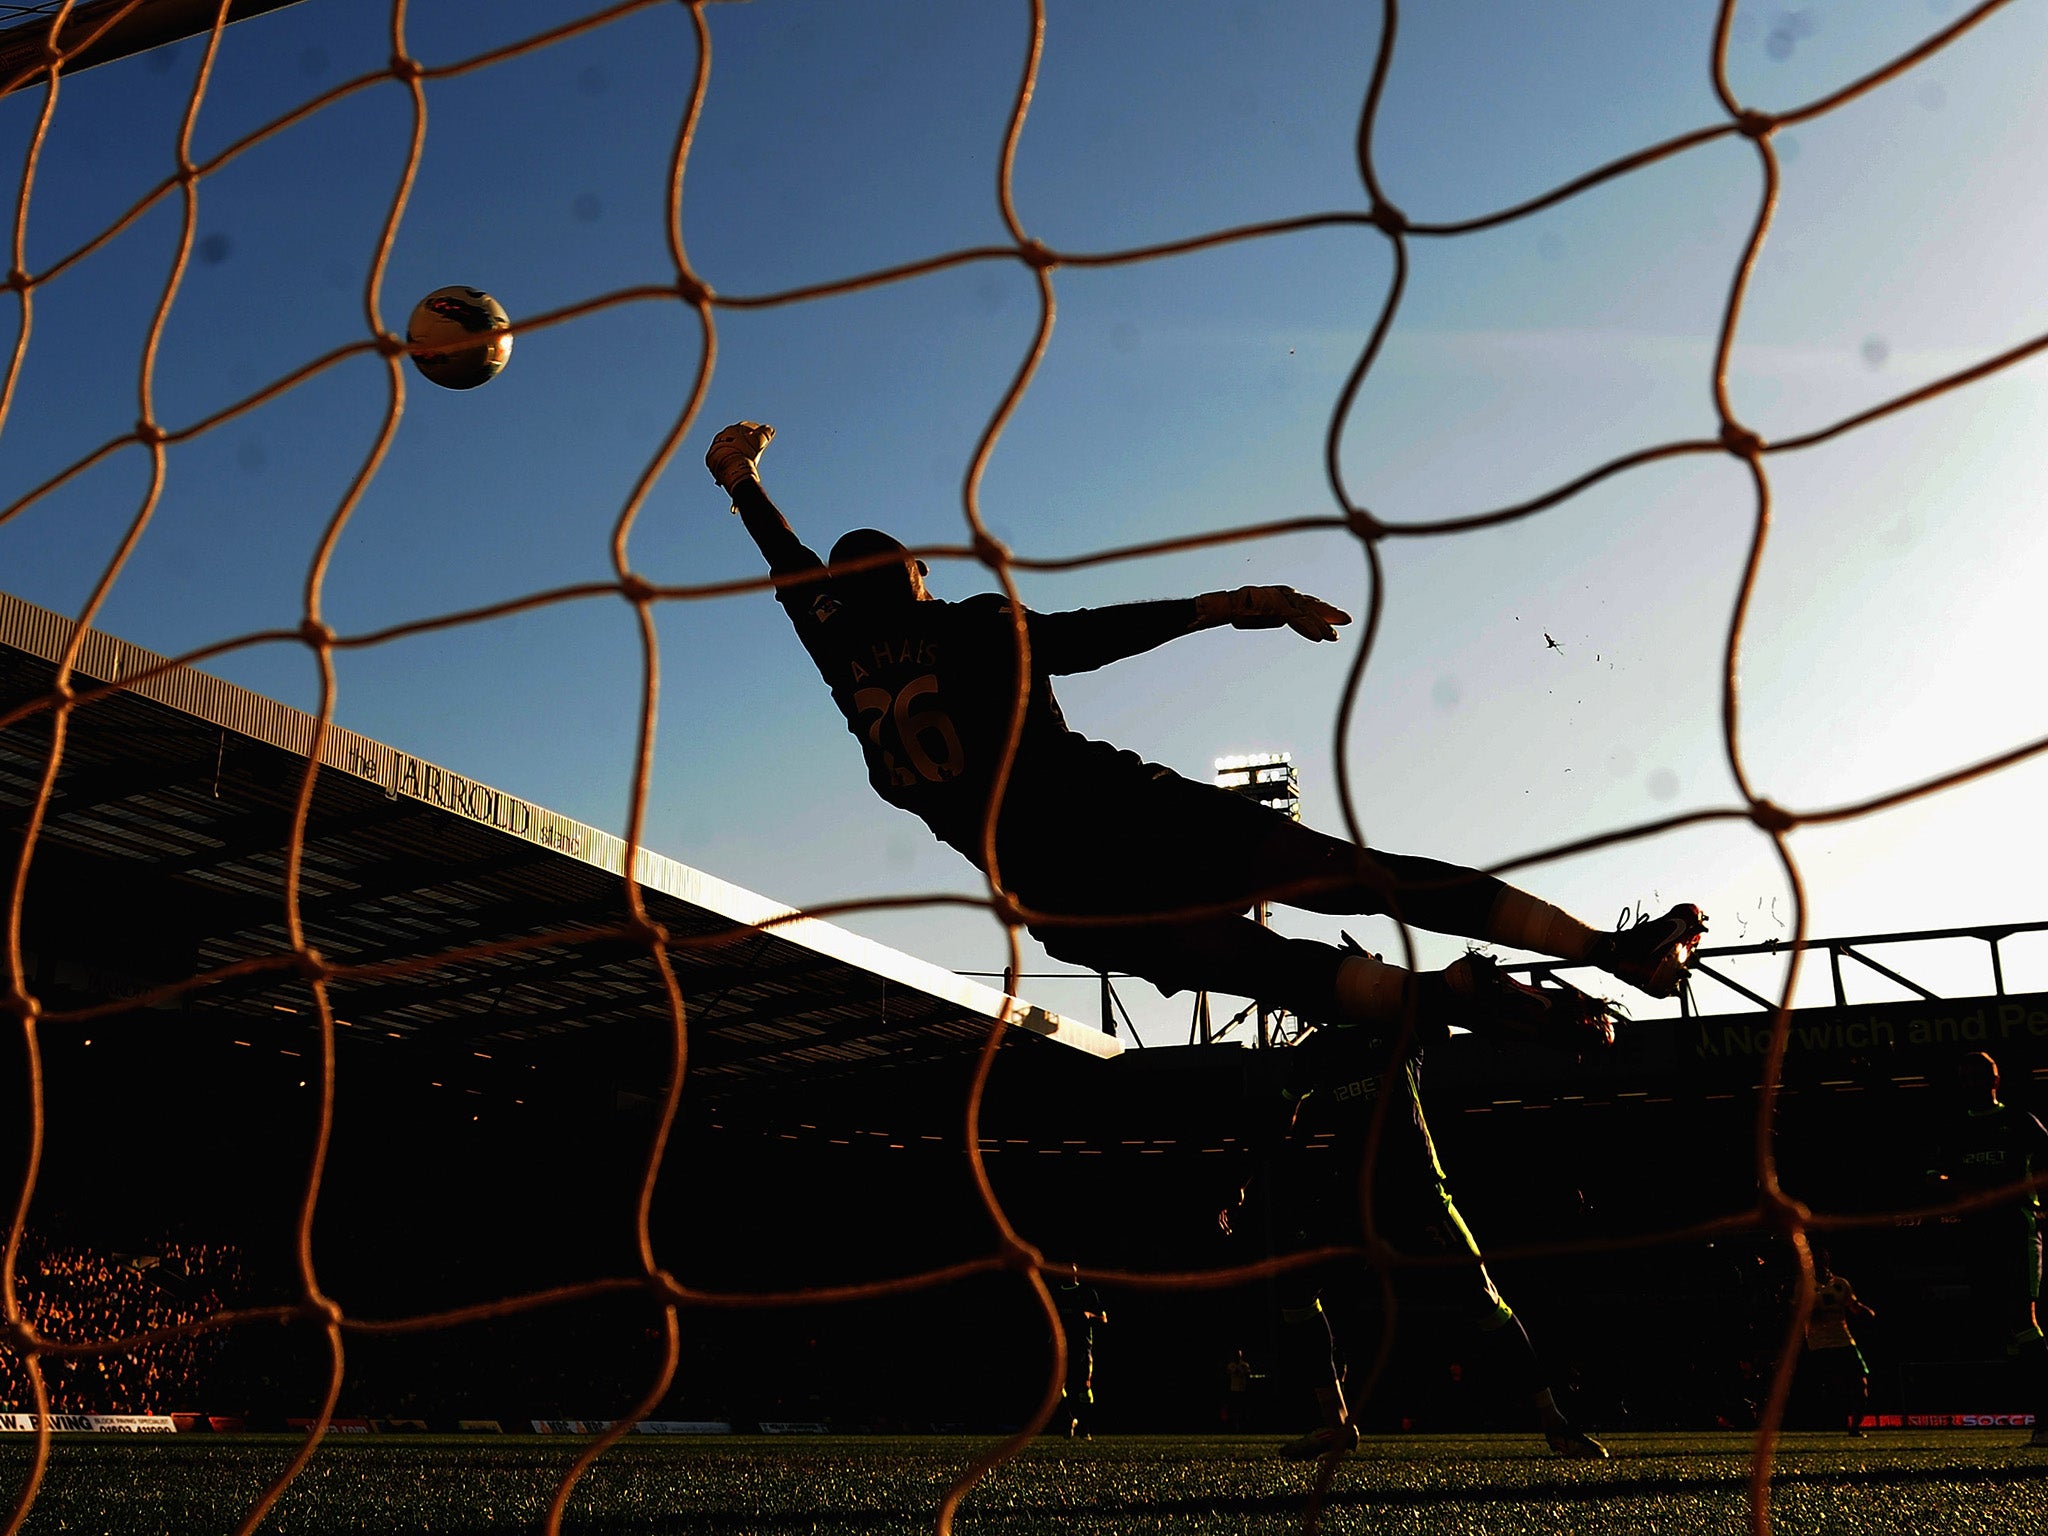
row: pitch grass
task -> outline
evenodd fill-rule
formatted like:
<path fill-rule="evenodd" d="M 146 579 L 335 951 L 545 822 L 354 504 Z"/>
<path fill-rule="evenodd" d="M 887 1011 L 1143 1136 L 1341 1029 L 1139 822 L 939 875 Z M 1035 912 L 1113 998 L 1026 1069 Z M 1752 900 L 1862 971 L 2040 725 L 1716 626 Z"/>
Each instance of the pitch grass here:
<path fill-rule="evenodd" d="M 1340 1466 L 1323 1510 L 1323 1532 L 1428 1536 L 1738 1536 L 1749 1529 L 1745 1490 L 1750 1446 L 1747 1436 L 1614 1434 L 1611 1462 L 1556 1461 L 1531 1437 L 1410 1437 L 1369 1440 Z M 612 1451 L 577 1488 L 564 1529 L 571 1536 L 839 1536 L 930 1531 L 943 1488 L 986 1442 L 962 1437 L 632 1438 Z M 1276 1439 L 1131 1437 L 1039 1442 L 971 1494 L 955 1527 L 964 1536 L 1052 1533 L 1282 1536 L 1301 1529 L 1315 1467 L 1276 1459 Z M 1775 1531 L 1788 1536 L 2007 1536 L 2048 1531 L 2048 1451 L 2025 1450 L 2023 1430 L 1786 1436 L 1771 1507 Z M 332 1437 L 263 1527 L 290 1536 L 382 1535 L 503 1536 L 539 1529 L 550 1494 L 581 1442 L 562 1438 Z M 25 1535 L 230 1532 L 294 1448 L 288 1437 L 60 1437 Z M 28 1463 L 27 1446 L 12 1436 L 0 1449 L 0 1473 L 10 1497 Z"/>

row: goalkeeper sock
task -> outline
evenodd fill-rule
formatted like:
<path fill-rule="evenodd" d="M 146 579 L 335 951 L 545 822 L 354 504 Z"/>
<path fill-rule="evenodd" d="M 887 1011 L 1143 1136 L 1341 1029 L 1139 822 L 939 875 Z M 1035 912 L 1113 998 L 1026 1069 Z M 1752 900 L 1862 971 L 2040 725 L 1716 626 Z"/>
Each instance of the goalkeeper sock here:
<path fill-rule="evenodd" d="M 1347 954 L 1339 965 L 1334 982 L 1334 991 L 1343 1022 L 1353 1024 L 1391 1022 L 1400 1018 L 1409 971 L 1363 954 Z"/>
<path fill-rule="evenodd" d="M 1315 1394 L 1319 1413 L 1325 1425 L 1335 1427 L 1349 1423 L 1348 1407 L 1340 1384 L 1333 1383 L 1325 1387 L 1317 1387 Z"/>
<path fill-rule="evenodd" d="M 1535 1401 L 1540 1415 L 1543 1406 L 1537 1395 L 1547 1390 L 1543 1372 L 1524 1325 L 1504 1302 L 1499 1302 L 1492 1316 L 1479 1326 L 1473 1349 L 1473 1365 L 1493 1383 L 1495 1389 L 1507 1398 Z"/>
<path fill-rule="evenodd" d="M 1498 893 L 1488 918 L 1486 940 L 1575 962 L 1586 961 L 1602 934 L 1558 908 L 1508 885 Z"/>
<path fill-rule="evenodd" d="M 2008 1343 L 2007 1354 L 2019 1363 L 2024 1384 L 2023 1390 L 2036 1405 L 2036 1429 L 2048 1426 L 2048 1417 L 2043 1410 L 2048 1410 L 2048 1341 L 2037 1324 L 2017 1331 Z"/>
<path fill-rule="evenodd" d="M 1312 1390 L 1325 1422 L 1334 1425 L 1346 1422 L 1348 1411 L 1342 1387 L 1342 1374 L 1335 1357 L 1335 1341 L 1318 1296 L 1280 1307 L 1280 1328 L 1277 1343 L 1281 1370 L 1296 1383 L 1306 1385 Z"/>

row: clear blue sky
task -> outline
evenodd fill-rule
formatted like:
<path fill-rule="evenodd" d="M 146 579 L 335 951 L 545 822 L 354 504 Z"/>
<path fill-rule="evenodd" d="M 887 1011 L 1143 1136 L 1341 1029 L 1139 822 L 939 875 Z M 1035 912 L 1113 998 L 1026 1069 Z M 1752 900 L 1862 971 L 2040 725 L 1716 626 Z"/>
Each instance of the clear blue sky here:
<path fill-rule="evenodd" d="M 1753 519 L 1746 474 L 1706 456 L 1641 469 L 1508 529 L 1387 546 L 1387 619 L 1351 727 L 1355 798 L 1374 844 L 1480 864 L 1734 795 L 1718 728 L 1719 654 Z M 1823 448 L 1769 460 L 1778 511 L 1743 655 L 1743 750 L 1760 791 L 1795 809 L 1868 795 L 2043 734 L 2043 368 L 2036 362 Z M 1351 494 L 1396 522 L 1479 510 L 1532 496 L 1620 452 L 1712 431 L 1711 343 L 1761 183 L 1753 150 L 1718 141 L 1490 234 L 1413 242 L 1410 290 L 1341 445 Z M 1046 361 L 988 466 L 982 510 L 1018 553 L 1046 556 L 1333 508 L 1322 438 L 1392 273 L 1383 237 L 1341 228 L 1135 267 L 1057 272 L 1058 322 Z M 1752 291 L 1730 380 L 1738 412 L 1769 440 L 1811 429 L 2044 331 L 2047 6 L 2022 1 L 1875 96 L 1780 136 L 1785 195 Z M 763 293 L 1001 239 L 995 167 L 1029 28 L 1024 4 L 713 5 L 712 87 L 685 184 L 684 233 L 695 267 L 720 293 Z M 1054 4 L 1014 185 L 1025 229 L 1057 249 L 1100 252 L 1253 220 L 1364 207 L 1352 141 L 1377 38 L 1376 7 L 1333 3 Z M 632 536 L 637 569 L 678 584 L 754 573 L 757 556 L 699 466 L 710 433 L 742 415 L 777 424 L 767 483 L 814 544 L 869 523 L 916 542 L 962 538 L 961 474 L 1034 329 L 1035 284 L 1020 264 L 993 261 L 855 296 L 767 312 L 722 311 L 710 399 Z M 324 606 L 345 633 L 607 574 L 611 524 L 684 399 L 699 359 L 696 325 L 679 304 L 641 303 L 522 337 L 503 377 L 465 395 L 411 382 L 398 441 L 342 537 Z M 630 284 L 666 282 L 665 169 L 696 56 L 688 14 L 660 6 L 510 64 L 430 86 L 427 149 L 382 294 L 388 327 L 433 287 L 471 283 L 527 316 Z M 867 790 L 856 750 L 774 603 L 760 594 L 661 610 L 664 687 L 648 842 L 684 862 L 795 904 L 894 891 L 976 889 L 973 871 Z M 1460 219 L 1517 201 L 1629 150 L 1718 119 L 1706 72 L 1714 7 L 1471 3 L 1408 7 L 1380 119 L 1376 162 L 1389 195 L 1415 219 Z M 388 82 L 304 121 L 201 183 L 198 250 L 173 310 L 155 382 L 159 418 L 182 426 L 364 331 L 362 282 L 411 132 L 408 94 Z M 342 723 L 597 825 L 622 826 L 639 675 L 630 610 L 614 599 L 345 655 L 337 714 Z M 100 623 L 168 653 L 299 617 L 307 558 L 383 417 L 381 366 L 362 360 L 172 451 L 164 500 Z M 1302 765 L 1309 821 L 1336 831 L 1332 721 L 1357 637 L 1313 650 L 1283 633 L 1208 633 L 1060 687 L 1073 724 L 1201 778 L 1220 753 L 1288 748 Z M 2032 764 L 1932 802 L 1793 840 L 1820 935 L 2038 918 L 2048 767 Z M 44 288 L 0 463 L 3 503 L 133 425 L 139 351 L 180 227 L 174 198 Z M 28 266 L 39 272 L 95 235 L 168 172 L 198 41 L 66 80 L 28 219 Z M 1767 840 L 1724 826 L 1528 870 L 1521 882 L 1604 925 L 1623 904 L 1698 900 L 1722 943 L 1782 934 L 1791 903 Z M 199 158 L 389 56 L 385 7 L 314 0 L 231 28 L 194 136 Z M 1963 13 L 1943 0 L 1835 0 L 1738 13 L 1730 74 L 1742 99 L 1768 109 L 1820 96 Z M 1323 534 L 1021 581 L 1043 609 L 1284 581 L 1362 612 L 1364 566 L 1347 537 Z M 132 447 L 0 527 L 0 588 L 76 612 L 142 496 L 145 457 Z M 413 7 L 410 47 L 447 63 L 561 23 L 585 5 L 501 0 Z M 1000 930 L 970 913 L 860 915 L 848 925 L 957 969 L 999 967 Z M 315 701 L 307 654 L 284 647 L 226 657 L 215 671 L 303 706 Z M 1 164 L 18 167 L 39 94 L 0 101 Z M 1185 1030 L 1186 1008 L 1126 989 L 1154 1039 Z M 939 565 L 933 587 L 956 598 L 989 585 L 976 567 Z M 1088 1016 L 1093 989 L 1031 984 L 1026 995 Z M 2048 982 L 2048 947 L 2010 957 L 2009 980 Z"/>

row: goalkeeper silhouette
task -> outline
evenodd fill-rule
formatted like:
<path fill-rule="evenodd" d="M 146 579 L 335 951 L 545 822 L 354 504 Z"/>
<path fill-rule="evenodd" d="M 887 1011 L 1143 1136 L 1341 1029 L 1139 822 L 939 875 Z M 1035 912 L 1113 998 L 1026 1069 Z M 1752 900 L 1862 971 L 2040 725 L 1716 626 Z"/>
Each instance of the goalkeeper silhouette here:
<path fill-rule="evenodd" d="M 1432 1029 L 1493 1020 L 1568 1039 L 1610 1026 L 1604 1005 L 1566 986 L 1527 986 L 1470 954 L 1442 971 L 1417 974 L 1323 942 L 1285 938 L 1244 915 L 1260 899 L 1330 914 L 1392 914 L 1426 929 L 1594 965 L 1656 997 L 1674 996 L 1706 925 L 1693 905 L 1607 933 L 1488 875 L 1438 861 L 1363 849 L 1069 729 L 1049 684 L 1052 676 L 1091 670 L 1206 628 L 1287 628 L 1312 641 L 1333 641 L 1350 616 L 1318 599 L 1277 585 L 1057 613 L 1024 612 L 1030 670 L 1019 677 L 1015 609 L 1000 592 L 946 602 L 926 590 L 926 568 L 889 534 L 858 528 L 836 541 L 828 566 L 798 538 L 762 486 L 757 465 L 774 429 L 745 421 L 717 433 L 705 462 L 779 580 L 776 595 L 863 751 L 872 788 L 987 873 L 984 832 L 1015 699 L 1023 693 L 1023 725 L 993 834 L 999 884 L 1030 911 L 1029 931 L 1053 957 L 1097 971 L 1131 971 L 1169 994 L 1195 988 L 1255 999 L 1327 1025 L 1383 1024 L 1413 1014 Z"/>

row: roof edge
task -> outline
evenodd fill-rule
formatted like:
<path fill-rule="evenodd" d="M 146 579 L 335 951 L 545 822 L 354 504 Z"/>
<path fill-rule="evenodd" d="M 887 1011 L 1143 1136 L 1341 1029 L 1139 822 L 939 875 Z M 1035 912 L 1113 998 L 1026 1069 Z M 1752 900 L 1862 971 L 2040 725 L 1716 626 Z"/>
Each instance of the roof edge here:
<path fill-rule="evenodd" d="M 623 878 L 626 871 L 627 841 L 331 722 L 325 726 L 305 712 L 97 630 L 87 629 L 76 649 L 73 670 L 100 683 L 111 683 L 228 731 L 305 758 L 317 740 L 321 767 L 380 786 L 388 798 L 413 800 Z M 641 846 L 633 851 L 633 874 L 638 883 L 750 928 L 771 925 L 779 937 L 993 1020 L 1006 1017 L 1011 1024 L 1104 1059 L 1123 1051 L 1116 1038 L 774 901 Z M 0 643 L 60 666 L 73 647 L 77 621 L 0 591 Z"/>

